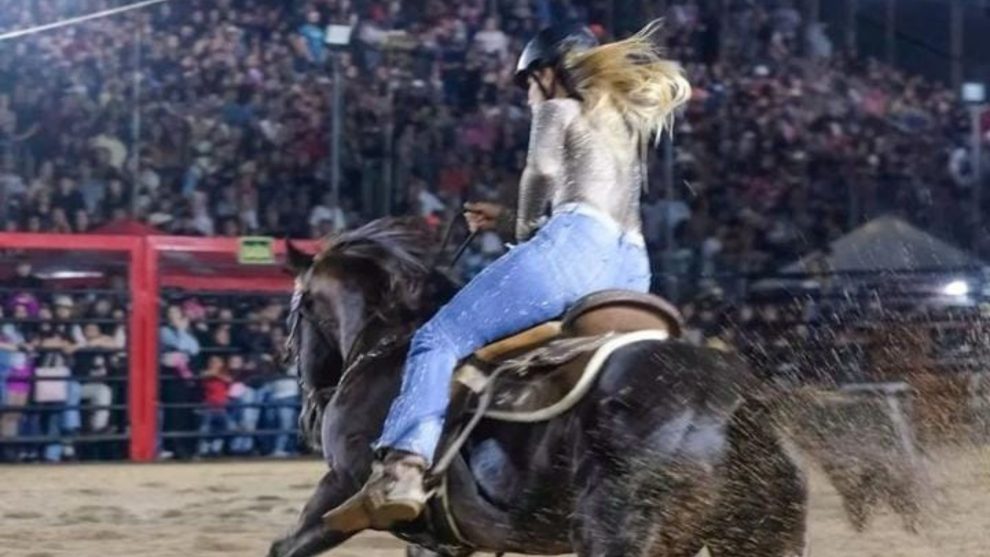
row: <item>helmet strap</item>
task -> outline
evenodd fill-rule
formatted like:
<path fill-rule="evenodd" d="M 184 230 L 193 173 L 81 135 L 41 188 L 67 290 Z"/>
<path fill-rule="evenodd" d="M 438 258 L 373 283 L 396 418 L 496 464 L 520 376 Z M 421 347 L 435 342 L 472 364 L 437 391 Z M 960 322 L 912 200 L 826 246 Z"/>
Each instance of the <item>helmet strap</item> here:
<path fill-rule="evenodd" d="M 546 101 L 555 97 L 558 91 L 558 87 L 563 86 L 568 96 L 579 100 L 583 100 L 582 96 L 576 92 L 570 84 L 567 74 L 559 68 L 555 68 L 554 79 L 550 89 L 548 89 L 538 77 L 535 70 L 530 70 L 529 74 L 536 82 Z"/>
<path fill-rule="evenodd" d="M 544 100 L 548 100 L 552 98 L 550 90 L 549 92 L 535 71 L 531 71 L 530 75 L 535 81 L 544 97 Z M 553 85 L 553 93 L 557 92 L 556 91 L 556 79 Z"/>

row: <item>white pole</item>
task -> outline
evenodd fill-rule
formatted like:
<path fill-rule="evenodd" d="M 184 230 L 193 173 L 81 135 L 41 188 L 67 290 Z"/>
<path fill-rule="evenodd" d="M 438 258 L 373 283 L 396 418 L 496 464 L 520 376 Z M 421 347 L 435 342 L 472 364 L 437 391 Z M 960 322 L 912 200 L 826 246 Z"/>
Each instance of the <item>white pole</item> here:
<path fill-rule="evenodd" d="M 50 30 L 73 25 L 87 21 L 107 17 L 161 3 L 165 2 L 170 0 L 146 0 L 136 3 L 76 17 L 28 28 L 11 31 L 0 34 L 0 41 L 17 38 Z"/>
<path fill-rule="evenodd" d="M 973 171 L 975 179 L 973 185 L 973 208 L 974 224 L 980 225 L 982 219 L 981 204 L 983 182 L 982 157 L 981 114 L 986 105 L 976 104 L 970 107 L 973 157 Z"/>
<path fill-rule="evenodd" d="M 395 187 L 394 142 L 394 124 L 395 120 L 394 91 L 393 87 L 389 86 L 388 91 L 388 115 L 385 122 L 384 129 L 384 144 L 383 177 L 384 188 L 385 194 L 381 210 L 381 214 L 385 216 L 391 214 L 392 209 L 395 197 Z"/>
<path fill-rule="evenodd" d="M 886 63 L 892 66 L 895 64 L 897 48 L 896 38 L 897 18 L 897 8 L 896 4 L 897 0 L 886 0 L 885 13 L 885 57 Z"/>
<path fill-rule="evenodd" d="M 343 77 L 337 52 L 331 52 L 333 71 L 333 89 L 331 133 L 331 191 L 333 202 L 336 207 L 340 207 L 340 156 L 342 121 L 342 98 L 343 88 L 342 81 Z"/>
<path fill-rule="evenodd" d="M 846 26 L 845 35 L 846 47 L 849 52 L 857 53 L 857 34 L 858 22 L 859 0 L 848 0 L 846 8 Z"/>
<path fill-rule="evenodd" d="M 963 58 L 964 54 L 964 7 L 961 0 L 951 0 L 950 5 L 950 20 L 949 24 L 950 38 L 950 53 L 951 57 L 950 76 L 952 86 L 957 89 L 962 84 L 964 69 L 964 62 Z"/>
<path fill-rule="evenodd" d="M 141 104 L 141 31 L 142 23 L 138 21 L 134 36 L 133 64 L 133 91 L 131 155 L 134 162 L 132 169 L 131 206 L 131 218 L 137 217 L 138 201 L 138 196 L 140 184 L 141 160 L 140 162 Z"/>

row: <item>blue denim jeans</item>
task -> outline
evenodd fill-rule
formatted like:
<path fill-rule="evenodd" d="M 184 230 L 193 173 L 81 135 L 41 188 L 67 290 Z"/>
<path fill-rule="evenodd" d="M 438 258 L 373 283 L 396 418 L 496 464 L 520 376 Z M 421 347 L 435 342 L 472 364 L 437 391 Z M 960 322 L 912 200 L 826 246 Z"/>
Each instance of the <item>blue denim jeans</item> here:
<path fill-rule="evenodd" d="M 47 436 L 57 439 L 65 433 L 62 426 L 64 409 L 62 403 L 46 403 L 38 404 L 27 402 L 35 405 L 35 409 L 27 414 L 23 421 L 20 433 L 25 436 Z M 46 462 L 58 462 L 62 459 L 64 446 L 60 440 L 40 445 L 41 455 Z M 32 449 L 30 453 L 37 455 L 38 447 Z"/>
<path fill-rule="evenodd" d="M 287 396 L 283 397 L 272 398 L 271 402 L 273 414 L 272 419 L 272 427 L 280 432 L 274 438 L 271 456 L 287 456 L 295 453 L 295 444 L 298 415 L 300 402 L 298 396 Z"/>
<path fill-rule="evenodd" d="M 382 435 L 374 447 L 404 450 L 417 454 L 431 461 L 439 441 L 449 400 L 450 383 L 457 362 L 491 342 L 561 316 L 569 307 L 588 294 L 607 289 L 623 289 L 647 292 L 650 284 L 650 265 L 641 235 L 624 233 L 609 217 L 583 205 L 574 204 L 558 209 L 548 222 L 531 240 L 517 246 L 490 265 L 470 282 L 413 337 L 405 368 L 400 394 L 393 403 Z"/>
<path fill-rule="evenodd" d="M 222 435 L 234 429 L 235 423 L 226 408 L 220 407 L 206 407 L 201 410 L 201 416 L 199 433 L 200 437 L 198 452 L 199 456 L 218 455 L 222 453 L 225 439 Z"/>
<path fill-rule="evenodd" d="M 249 388 L 245 388 L 242 394 L 238 397 L 230 397 L 230 408 L 234 422 L 246 435 L 234 437 L 230 442 L 231 453 L 239 454 L 248 454 L 254 449 L 255 441 L 253 433 L 256 431 L 261 414 L 261 408 L 256 405 L 263 401 L 262 391 Z"/>
<path fill-rule="evenodd" d="M 7 378 L 10 373 L 10 366 L 0 362 L 0 406 L 4 405 L 6 400 L 7 382 Z"/>
<path fill-rule="evenodd" d="M 82 386 L 79 382 L 71 380 L 67 382 L 67 388 L 66 409 L 62 415 L 61 424 L 65 432 L 70 433 L 78 432 L 81 428 L 82 424 L 80 407 L 82 400 Z"/>

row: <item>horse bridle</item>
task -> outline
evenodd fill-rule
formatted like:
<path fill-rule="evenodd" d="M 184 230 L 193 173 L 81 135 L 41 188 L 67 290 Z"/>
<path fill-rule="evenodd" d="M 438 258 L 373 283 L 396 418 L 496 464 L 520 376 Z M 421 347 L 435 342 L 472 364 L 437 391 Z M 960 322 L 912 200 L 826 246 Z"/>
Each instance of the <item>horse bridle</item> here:
<path fill-rule="evenodd" d="M 376 349 L 362 351 L 365 339 L 372 325 L 378 321 L 373 318 L 368 320 L 362 326 L 347 354 L 341 353 L 342 359 L 342 369 L 340 377 L 334 386 L 320 389 L 313 389 L 308 396 L 319 396 L 325 393 L 332 395 L 338 386 L 357 368 L 367 360 L 379 357 L 388 353 L 397 346 L 402 345 L 399 341 L 406 337 L 401 331 L 386 336 L 376 343 Z M 320 318 L 314 315 L 303 306 L 302 301 L 303 294 L 301 290 L 294 293 L 290 308 L 290 319 L 289 330 L 286 340 L 288 358 L 293 358 L 297 362 L 300 355 L 297 339 L 300 324 L 305 320 L 316 329 L 320 341 L 330 348 L 338 345 L 331 339 L 327 332 L 330 320 L 326 318 Z M 300 373 L 298 380 L 302 386 L 303 377 Z"/>
<path fill-rule="evenodd" d="M 293 293 L 292 301 L 290 303 L 290 319 L 289 328 L 285 342 L 287 349 L 287 357 L 298 359 L 299 355 L 299 350 L 297 347 L 297 336 L 299 333 L 299 326 L 303 320 L 308 321 L 317 331 L 321 341 L 328 346 L 334 346 L 335 344 L 329 337 L 326 332 L 329 327 L 329 319 L 312 316 L 303 306 L 302 299 L 304 295 L 301 290 Z"/>

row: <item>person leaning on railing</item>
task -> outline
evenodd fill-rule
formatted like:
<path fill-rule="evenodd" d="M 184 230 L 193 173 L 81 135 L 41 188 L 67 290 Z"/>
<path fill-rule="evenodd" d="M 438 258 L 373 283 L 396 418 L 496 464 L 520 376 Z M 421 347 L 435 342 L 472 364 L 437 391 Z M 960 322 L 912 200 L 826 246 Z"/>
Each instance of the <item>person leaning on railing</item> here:
<path fill-rule="evenodd" d="M 224 445 L 224 435 L 235 428 L 235 424 L 229 413 L 228 406 L 230 399 L 230 390 L 232 378 L 222 357 L 213 354 L 209 359 L 201 377 L 201 387 L 204 407 L 200 410 L 200 436 L 198 452 L 199 456 L 216 456 L 222 453 Z"/>
<path fill-rule="evenodd" d="M 26 406 L 30 395 L 31 387 L 32 369 L 28 355 L 29 348 L 24 335 L 15 322 L 6 322 L 0 328 L 0 405 L 7 407 L 0 414 L 0 438 L 11 439 L 19 435 L 24 413 L 16 409 Z M 27 305 L 14 305 L 11 313 L 15 320 L 28 318 Z M 8 460 L 15 456 L 12 448 L 4 446 L 0 455 L 0 460 Z"/>
<path fill-rule="evenodd" d="M 166 323 L 160 328 L 161 374 L 161 402 L 164 407 L 162 426 L 163 432 L 187 432 L 194 431 L 196 427 L 193 411 L 186 407 L 175 407 L 169 405 L 183 405 L 195 402 L 198 397 L 197 387 L 191 359 L 200 353 L 200 343 L 190 332 L 190 322 L 178 305 L 169 305 L 166 311 Z M 187 458 L 192 456 L 194 451 L 193 444 L 187 439 L 172 439 L 166 445 L 177 458 Z M 168 456 L 166 451 L 163 455 Z"/>
<path fill-rule="evenodd" d="M 77 340 L 79 347 L 76 353 L 77 369 L 81 385 L 80 400 L 97 407 L 89 414 L 88 429 L 93 432 L 105 432 L 110 426 L 110 410 L 104 407 L 113 404 L 113 390 L 106 381 L 108 373 L 108 358 L 122 351 L 126 346 L 122 327 L 117 327 L 115 336 L 105 335 L 98 324 L 92 321 L 82 326 L 80 336 Z"/>

